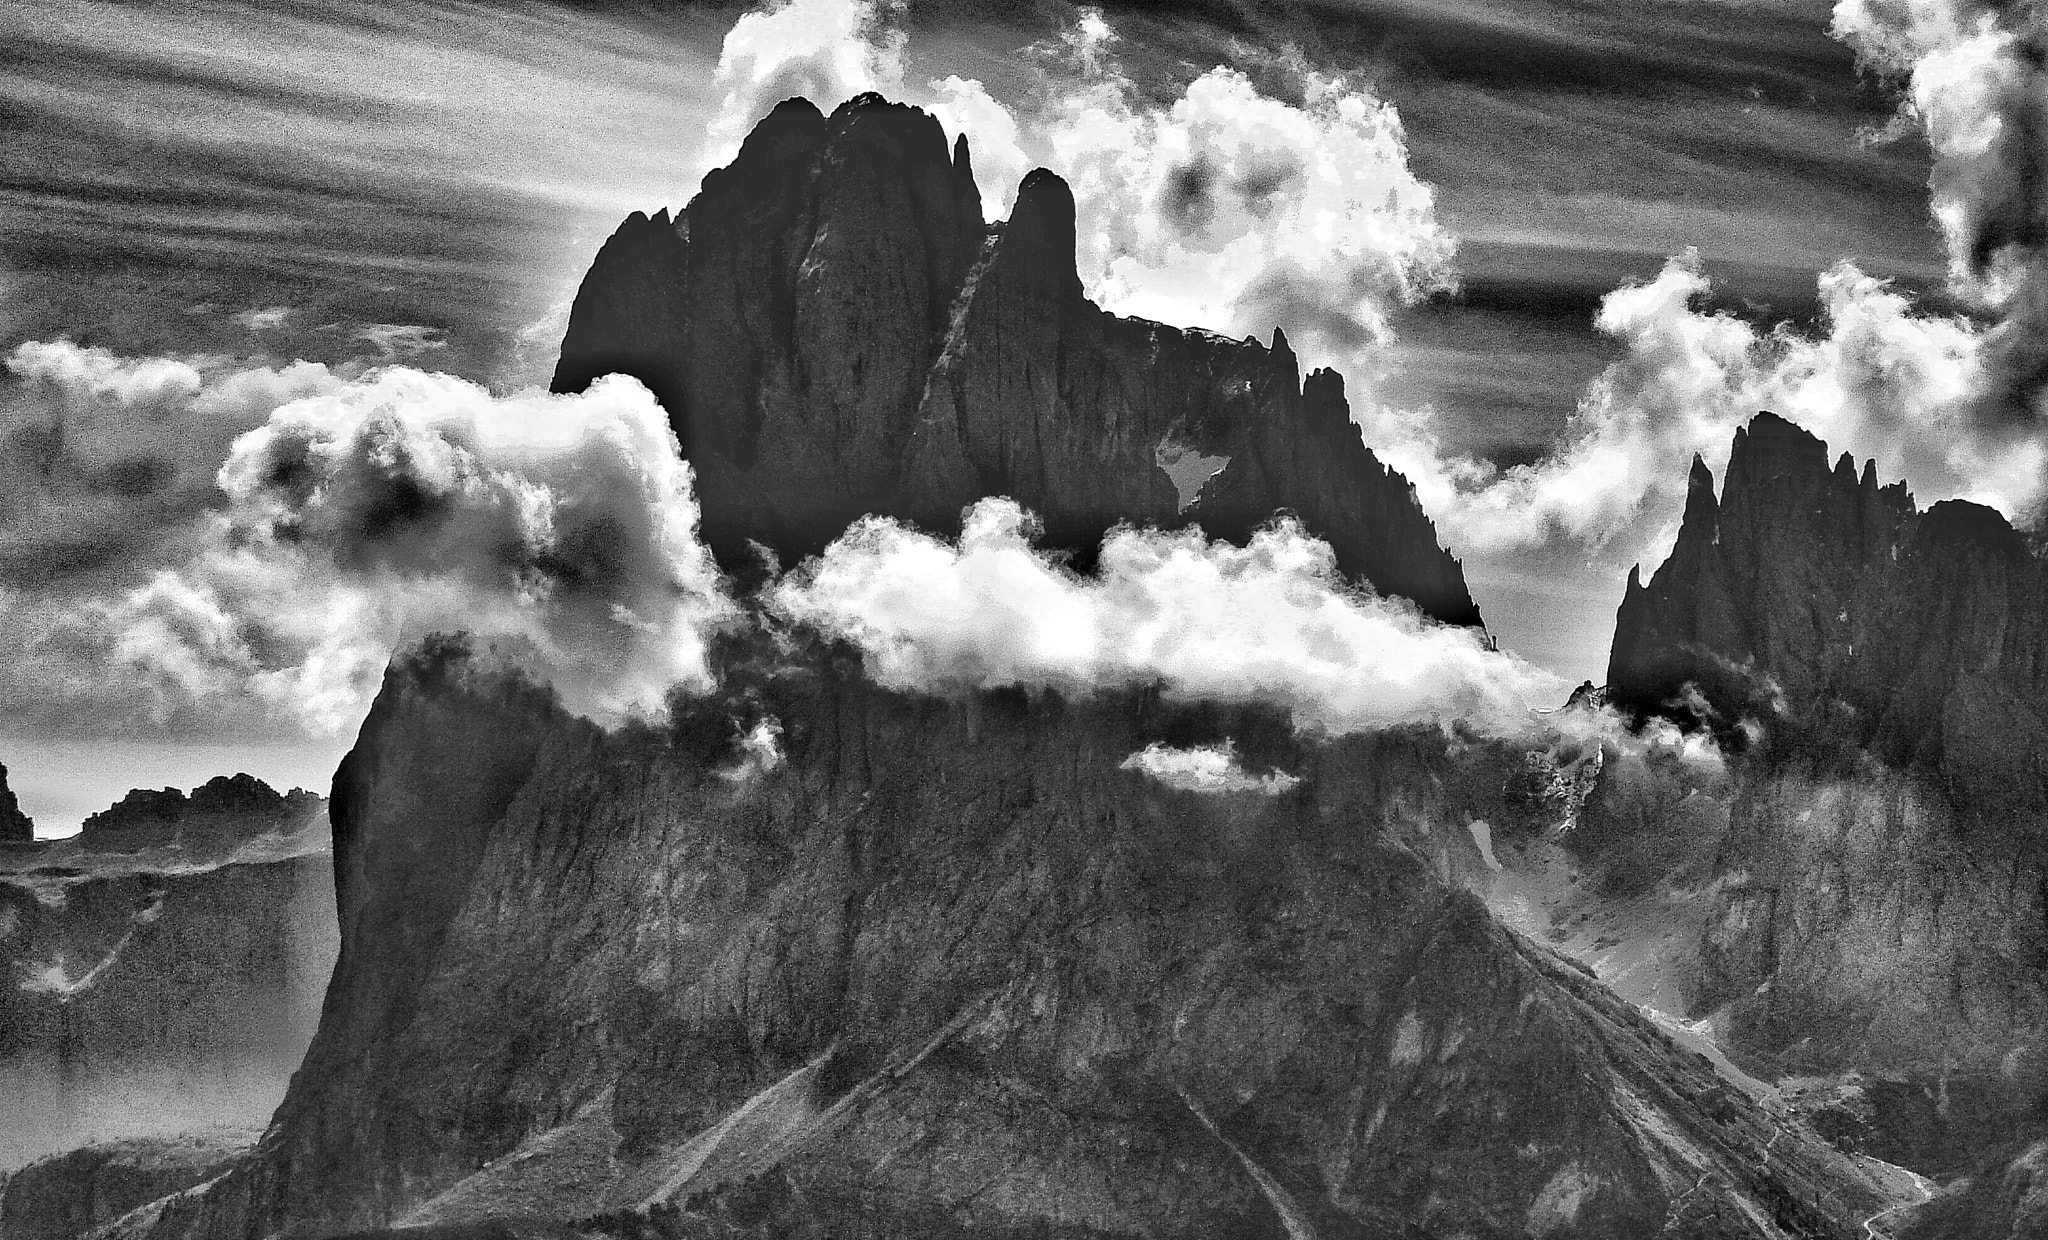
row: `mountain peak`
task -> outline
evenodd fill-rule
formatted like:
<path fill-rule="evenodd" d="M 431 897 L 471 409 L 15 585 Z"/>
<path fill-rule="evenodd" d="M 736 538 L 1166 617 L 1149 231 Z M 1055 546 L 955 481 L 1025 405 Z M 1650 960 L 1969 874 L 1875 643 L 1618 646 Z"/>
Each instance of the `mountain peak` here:
<path fill-rule="evenodd" d="M 1334 546 L 1340 570 L 1454 623 L 1479 623 L 1458 563 L 1440 547 L 1406 480 L 1384 468 L 1361 441 L 1336 374 L 1322 371 L 1297 388 L 1295 367 L 1274 365 L 1284 349 L 1114 317 L 1088 301 L 1076 265 L 1076 203 L 1070 185 L 1040 168 L 1024 177 L 1008 221 L 986 226 L 965 135 L 951 141 L 929 113 L 869 93 L 822 115 L 808 101 L 787 100 L 758 125 L 730 166 L 711 173 L 674 227 L 624 226 L 598 255 L 577 296 L 552 387 L 575 392 L 613 370 L 640 376 L 660 400 L 695 471 L 704 538 L 725 562 L 750 561 L 756 543 L 791 559 L 816 552 L 865 514 L 902 517 L 938 532 L 956 532 L 963 508 L 986 495 L 1008 495 L 1040 515 L 1049 545 L 1089 557 L 1105 532 L 1124 522 L 1172 528 L 1198 522 L 1209 534 L 1241 539 L 1286 508 Z M 1159 458 L 1169 444 L 1229 461 L 1188 509 Z"/>
<path fill-rule="evenodd" d="M 1718 506 L 1712 501 L 1712 476 L 1695 460 L 1685 518 L 1673 553 L 1645 587 L 1630 585 L 1619 613 L 1608 677 L 1615 702 L 1634 711 L 1695 719 L 1702 701 L 1717 727 L 1730 730 L 1745 715 L 1769 724 L 1788 745 L 1825 735 L 1898 764 L 1945 766 L 1959 759 L 1957 730 L 1982 713 L 1950 709 L 1952 696 L 1995 692 L 2032 702 L 2048 691 L 2048 573 L 2004 515 L 1976 503 L 1949 499 L 1921 512 L 1902 483 L 1879 487 L 1875 463 L 1840 454 L 1831 466 L 1827 444 L 1781 416 L 1762 412 L 1736 434 Z M 2048 742 L 2048 722 L 2014 704 L 1999 737 L 1970 737 L 1972 771 L 2037 732 Z M 2039 775 L 2000 777 L 1998 796 L 2048 800 Z M 1952 777 L 1983 782 L 1957 769 Z"/>

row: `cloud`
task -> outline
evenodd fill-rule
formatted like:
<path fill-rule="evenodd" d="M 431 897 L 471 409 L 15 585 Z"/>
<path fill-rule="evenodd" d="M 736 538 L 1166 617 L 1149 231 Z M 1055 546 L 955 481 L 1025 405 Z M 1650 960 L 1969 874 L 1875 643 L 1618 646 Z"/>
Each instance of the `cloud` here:
<path fill-rule="evenodd" d="M 374 323 L 360 328 L 352 333 L 352 338 L 368 344 L 377 350 L 381 361 L 388 362 L 409 360 L 429 352 L 448 347 L 443 329 L 415 324 Z"/>
<path fill-rule="evenodd" d="M 701 172 L 729 163 L 754 125 L 785 98 L 804 96 L 828 113 L 842 101 L 864 92 L 899 93 L 903 82 L 903 33 L 888 28 L 885 19 L 893 10 L 887 0 L 773 0 L 765 7 L 742 15 L 724 37 L 713 81 L 721 97 L 717 115 L 710 124 Z"/>
<path fill-rule="evenodd" d="M 1006 219 L 1021 180 L 1035 165 L 1021 145 L 1019 123 L 1009 108 L 989 94 L 980 81 L 951 75 L 928 84 L 934 97 L 928 107 L 950 133 L 968 135 L 975 178 L 981 193 L 983 214 L 986 219 Z"/>
<path fill-rule="evenodd" d="M 1984 368 L 1971 412 L 1991 428 L 2038 425 L 2043 419 L 2043 387 L 2048 384 L 2048 201 L 2042 194 L 2043 175 L 2048 172 L 2048 62 L 2042 55 L 2048 28 L 2032 5 L 2008 5 L 1969 0 L 1838 0 L 1830 32 L 1856 49 L 1866 64 L 1907 80 L 1899 120 L 1921 127 L 1935 156 L 1930 178 L 1931 209 L 1948 247 L 1950 288 L 1998 317 L 1984 344 Z"/>
<path fill-rule="evenodd" d="M 284 328 L 296 313 L 291 308 L 282 305 L 259 309 L 253 308 L 234 314 L 231 319 L 251 333 L 273 332 Z"/>
<path fill-rule="evenodd" d="M 957 545 L 880 518 L 867 518 L 767 592 L 771 610 L 859 647 L 872 677 L 891 688 L 941 692 L 1005 685 L 1042 686 L 1077 692 L 1131 684 L 1157 684 L 1181 698 L 1275 703 L 1293 709 L 1298 726 L 1340 733 L 1413 723 L 1460 724 L 1496 735 L 1520 735 L 1532 726 L 1531 705 L 1562 697 L 1562 686 L 1547 674 L 1486 648 L 1478 634 L 1433 624 L 1404 603 L 1356 591 L 1339 579 L 1329 547 L 1287 520 L 1257 534 L 1246 548 L 1208 542 L 1198 533 L 1121 529 L 1104 538 L 1097 577 L 1082 578 L 1031 547 L 1034 520 L 1008 499 L 985 499 L 970 509 Z"/>
<path fill-rule="evenodd" d="M 317 363 L 236 368 L 221 358 L 126 358 L 66 341 L 29 342 L 6 354 L 0 392 L 0 586 L 57 589 L 86 575 L 118 579 L 192 533 L 193 524 L 222 500 L 212 477 L 234 437 L 261 423 L 280 403 L 338 387 L 342 379 Z"/>
<path fill-rule="evenodd" d="M 2020 515 L 2040 502 L 2048 451 L 2041 437 L 1986 424 L 1973 413 L 1986 364 L 1987 332 L 1966 319 L 1921 313 L 1905 294 L 1843 262 L 1818 277 L 1822 330 L 1760 329 L 1730 314 L 1698 308 L 1711 289 L 1695 255 L 1670 260 L 1655 280 L 1606 295 L 1596 323 L 1624 352 L 1591 383 L 1559 446 L 1541 462 L 1503 471 L 1441 457 L 1430 440 L 1412 433 L 1381 452 L 1410 475 L 1454 547 L 1483 554 L 1563 540 L 1623 564 L 1662 552 L 1683 509 L 1688 463 L 1698 453 L 1718 470 L 1726 459 L 1734 430 L 1763 408 L 1778 412 L 1825 439 L 1834 450 L 1876 459 L 1887 478 L 1902 477 L 1923 500 L 1962 496 Z"/>
<path fill-rule="evenodd" d="M 1220 65 L 1198 76 L 1168 104 L 1158 104 L 1123 72 L 1113 53 L 1117 36 L 1097 11 L 1086 10 L 1057 46 L 1043 51 L 1054 97 L 1040 126 L 1055 168 L 1071 182 L 1077 201 L 1081 272 L 1093 296 L 1111 310 L 1184 326 L 1262 335 L 1281 325 L 1311 363 L 1348 359 L 1364 346 L 1389 337 L 1388 312 L 1451 285 L 1452 236 L 1436 220 L 1433 190 L 1410 172 L 1402 123 L 1393 107 L 1340 77 L 1326 75 L 1293 55 L 1271 67 L 1295 92 L 1288 100 L 1263 93 L 1243 71 Z"/>
<path fill-rule="evenodd" d="M 1226 742 L 1222 745 L 1179 749 L 1155 743 L 1131 755 L 1120 764 L 1120 769 L 1138 771 L 1175 790 L 1202 794 L 1251 793 L 1273 796 L 1286 792 L 1300 782 L 1298 777 L 1274 769 L 1262 776 L 1251 775 L 1240 765 L 1232 743 Z"/>
<path fill-rule="evenodd" d="M 570 708 L 603 720 L 657 710 L 670 684 L 706 684 L 702 631 L 733 613 L 709 555 L 698 541 L 691 479 L 661 409 L 634 380 L 612 376 L 575 398 L 526 393 L 499 398 L 461 379 L 394 367 L 351 382 L 329 380 L 276 406 L 261 425 L 235 440 L 215 475 L 220 501 L 187 543 L 133 586 L 64 593 L 0 590 L 0 611 L 14 636 L 2 706 L 17 718 L 65 728 L 176 728 L 204 732 L 284 726 L 313 735 L 350 727 L 362 716 L 393 646 L 432 631 L 461 630 L 496 640 L 555 685 Z M 227 389 L 274 382 L 259 370 L 218 380 Z M 159 368 L 182 384 L 176 362 Z"/>

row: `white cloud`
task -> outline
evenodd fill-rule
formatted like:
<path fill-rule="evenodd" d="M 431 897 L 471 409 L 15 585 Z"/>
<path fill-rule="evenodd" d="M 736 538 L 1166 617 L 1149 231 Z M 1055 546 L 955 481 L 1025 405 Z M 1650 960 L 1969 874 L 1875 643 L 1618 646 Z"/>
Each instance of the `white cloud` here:
<path fill-rule="evenodd" d="M 1282 326 L 1310 362 L 1342 361 L 1388 336 L 1388 311 L 1450 284 L 1453 240 L 1435 217 L 1433 190 L 1408 169 L 1404 133 L 1396 109 L 1342 78 L 1324 75 L 1295 56 L 1278 66 L 1299 91 L 1292 101 L 1266 95 L 1237 69 L 1219 66 L 1196 77 L 1169 105 L 1158 106 L 1125 75 L 1110 52 L 1116 36 L 1096 11 L 1086 11 L 1052 62 L 1053 101 L 1041 125 L 1053 168 L 1068 178 L 1076 195 L 1082 280 L 1107 309 L 1185 326 L 1260 336 Z"/>
<path fill-rule="evenodd" d="M 785 98 L 804 95 L 826 113 L 845 100 L 869 90 L 898 95 L 902 88 L 904 35 L 887 27 L 886 19 L 893 9 L 885 0 L 771 0 L 770 4 L 741 16 L 724 37 L 713 80 L 722 100 L 711 124 L 701 172 L 729 163 L 753 126 Z"/>
<path fill-rule="evenodd" d="M 1034 167 L 1034 162 L 1020 144 L 1019 124 L 1011 110 L 991 95 L 979 80 L 951 75 L 928 84 L 934 96 L 929 108 L 951 135 L 967 134 L 974 174 L 981 195 L 984 218 L 993 220 L 1007 218 L 1021 179 Z"/>
<path fill-rule="evenodd" d="M 1252 775 L 1242 767 L 1232 745 L 1227 742 L 1222 745 L 1179 749 L 1155 743 L 1131 755 L 1120 764 L 1120 769 L 1138 771 L 1175 790 L 1205 794 L 1250 793 L 1272 796 L 1286 792 L 1300 782 L 1298 777 L 1274 769 L 1262 776 Z"/>
<path fill-rule="evenodd" d="M 393 646 L 431 631 L 462 630 L 501 641 L 558 688 L 570 708 L 604 720 L 657 709 L 668 685 L 706 683 L 701 630 L 733 612 L 708 554 L 695 537 L 697 511 L 689 475 L 661 409 L 635 381 L 613 376 L 574 398 L 528 393 L 500 398 L 454 377 L 393 368 L 347 383 L 327 378 L 275 407 L 264 424 L 235 440 L 218 472 L 219 508 L 201 521 L 188 545 L 131 588 L 105 587 L 81 594 L 0 592 L 0 611 L 11 631 L 6 704 L 16 717 L 77 728 L 86 716 L 111 729 L 173 725 L 200 732 L 283 726 L 315 734 L 342 730 L 360 719 Z M 188 389 L 191 376 L 169 361 L 112 368 L 109 380 L 141 390 Z M 272 372 L 241 372 L 201 383 L 198 394 L 275 386 Z"/>
<path fill-rule="evenodd" d="M 1617 564 L 1661 556 L 1682 513 L 1689 461 L 1697 453 L 1719 472 L 1726 460 L 1734 430 L 1765 408 L 1783 415 L 1827 441 L 1832 451 L 1876 459 L 1885 481 L 1903 477 L 1921 500 L 1969 498 L 2018 516 L 2040 502 L 2048 450 L 2040 436 L 1977 419 L 1974 408 L 1985 364 L 1986 331 L 1964 319 L 1921 313 L 1907 297 L 1845 262 L 1819 276 L 1822 331 L 1762 330 L 1730 314 L 1697 308 L 1710 286 L 1695 256 L 1671 259 L 1656 279 L 1607 294 L 1596 323 L 1625 350 L 1589 387 L 1560 444 L 1542 462 L 1503 471 L 1441 456 L 1427 436 L 1401 432 L 1392 417 L 1381 455 L 1409 475 L 1452 546 L 1470 554 L 1495 554 L 1564 540 Z"/>
<path fill-rule="evenodd" d="M 1532 726 L 1531 706 L 1562 698 L 1562 684 L 1517 659 L 1488 650 L 1478 634 L 1428 622 L 1405 603 L 1355 591 L 1339 580 L 1329 548 L 1288 521 L 1261 532 L 1245 547 L 1206 542 L 1197 531 L 1116 530 L 1103 541 L 1097 577 L 1075 575 L 1031 547 L 1032 520 L 1010 499 L 986 499 L 970 509 L 958 544 L 947 543 L 885 519 L 867 518 L 768 593 L 771 608 L 862 649 L 870 675 L 890 687 L 940 692 L 1001 685 L 1047 686 L 1076 691 L 1152 682 L 1180 698 L 1274 703 L 1291 708 L 1300 727 L 1342 733 L 1411 723 L 1462 724 L 1494 735 L 1520 735 Z"/>

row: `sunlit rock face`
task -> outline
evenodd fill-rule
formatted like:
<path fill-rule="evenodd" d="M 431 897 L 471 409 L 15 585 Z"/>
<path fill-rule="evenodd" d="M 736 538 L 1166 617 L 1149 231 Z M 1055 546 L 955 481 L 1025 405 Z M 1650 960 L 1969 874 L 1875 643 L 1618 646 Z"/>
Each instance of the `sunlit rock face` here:
<path fill-rule="evenodd" d="M 553 387 L 574 392 L 613 370 L 640 376 L 663 402 L 696 473 L 706 539 L 728 563 L 751 562 L 750 540 L 792 557 L 817 551 L 865 513 L 902 516 L 936 532 L 957 532 L 962 508 L 983 496 L 1008 495 L 1043 517 L 1049 543 L 1085 555 L 1120 520 L 1165 527 L 1194 524 L 1236 541 L 1286 507 L 1334 547 L 1340 569 L 1455 625 L 1480 622 L 1456 560 L 1441 549 L 1405 478 L 1378 463 L 1350 419 L 1341 376 L 1325 370 L 1304 377 L 1283 336 L 1268 346 L 1106 314 L 1086 298 L 1075 269 L 1074 199 L 1063 180 L 1041 169 L 1025 178 L 1008 222 L 985 225 L 965 141 L 951 145 L 931 115 L 868 95 L 825 116 L 801 98 L 779 105 L 677 218 L 631 216 L 598 255 L 577 296 Z M 1216 461 L 1214 476 L 1176 476 L 1181 460 Z"/>
<path fill-rule="evenodd" d="M 312 1034 L 338 945 L 325 800 L 299 791 L 283 796 L 245 775 L 212 781 L 189 796 L 177 791 L 131 794 L 78 837 L 0 853 L 0 1093 L 8 1100 L 0 1134 L 0 1172 L 85 1143 L 231 1126 L 261 1128 L 276 1105 Z"/>
<path fill-rule="evenodd" d="M 336 783 L 334 810 L 345 946 L 319 1034 L 262 1147 L 219 1185 L 157 1212 L 155 1235 L 256 1236 L 521 1217 L 628 1229 L 634 1206 L 677 1206 L 722 1235 L 1019 1236 L 1414 1235 L 1625 1237 L 1848 1236 L 1885 1195 L 1812 1134 L 1781 1126 L 1576 968 L 1512 935 L 1396 838 L 1444 821 L 1471 765 L 1517 766 L 1512 746 L 1490 757 L 1424 729 L 1317 743 L 1268 710 L 1181 706 L 1131 691 L 1078 700 L 995 691 L 953 700 L 888 693 L 829 651 L 777 656 L 765 642 L 726 663 L 718 697 L 680 702 L 672 724 L 603 733 L 486 656 L 445 644 L 397 664 Z M 1182 792 L 1130 763 L 1149 744 L 1205 745 L 1229 736 L 1247 767 L 1295 777 L 1278 791 Z M 771 758 L 747 738 L 768 717 L 782 726 Z M 1443 843 L 1478 868 L 1478 847 L 1458 828 Z"/>
<path fill-rule="evenodd" d="M 1610 673 L 1614 700 L 1640 713 L 1708 724 L 1738 751 L 1721 826 L 1673 815 L 1635 818 L 1592 848 L 1715 858 L 1700 890 L 1695 964 L 1685 982 L 1690 1016 L 1715 1014 L 1732 1054 L 1762 1075 L 1854 1074 L 1824 1106 L 1826 1127 L 1843 1141 L 1930 1173 L 1956 1173 L 2048 1126 L 2048 875 L 2040 856 L 2048 825 L 2043 694 L 2048 685 L 2043 566 L 2024 537 L 1991 509 L 1950 501 L 1920 512 L 1901 486 L 1879 487 L 1874 467 L 1829 462 L 1824 444 L 1783 420 L 1761 414 L 1737 439 L 1720 497 L 1700 465 L 1676 549 L 1647 585 L 1633 580 L 1621 608 Z"/>

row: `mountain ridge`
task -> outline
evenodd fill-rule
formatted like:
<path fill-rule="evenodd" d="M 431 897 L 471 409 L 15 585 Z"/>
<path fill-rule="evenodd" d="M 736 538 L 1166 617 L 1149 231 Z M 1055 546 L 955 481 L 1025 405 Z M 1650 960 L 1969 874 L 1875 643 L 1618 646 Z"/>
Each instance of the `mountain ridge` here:
<path fill-rule="evenodd" d="M 552 389 L 572 393 L 612 370 L 639 376 L 664 404 L 695 473 L 705 539 L 729 566 L 751 563 L 750 543 L 767 544 L 789 560 L 816 552 L 862 515 L 891 515 L 938 533 L 958 533 L 961 509 L 987 495 L 1008 495 L 1039 515 L 1049 544 L 1087 561 L 1103 533 L 1118 524 L 1189 525 L 1237 542 L 1284 509 L 1332 544 L 1340 570 L 1453 625 L 1482 624 L 1457 561 L 1441 547 L 1406 478 L 1379 463 L 1350 418 L 1341 375 L 1321 369 L 1304 376 L 1282 333 L 1269 346 L 1107 314 L 1087 299 L 1075 267 L 1075 205 L 1065 181 L 1041 168 L 1025 177 L 1008 221 L 985 226 L 965 136 L 951 144 L 931 115 L 866 94 L 825 115 L 804 99 L 779 104 L 678 216 L 633 214 L 601 249 L 576 296 Z M 1213 476 L 1176 479 L 1167 465 L 1183 457 L 1217 462 Z"/>

